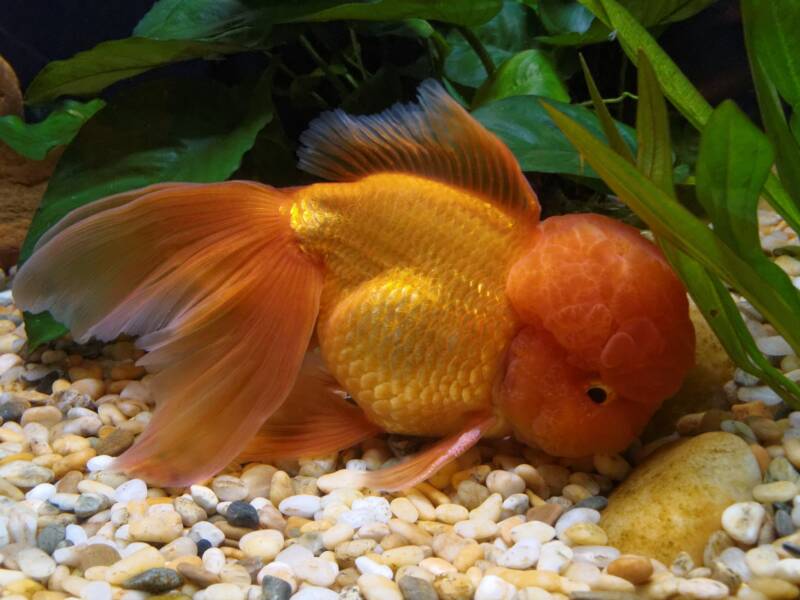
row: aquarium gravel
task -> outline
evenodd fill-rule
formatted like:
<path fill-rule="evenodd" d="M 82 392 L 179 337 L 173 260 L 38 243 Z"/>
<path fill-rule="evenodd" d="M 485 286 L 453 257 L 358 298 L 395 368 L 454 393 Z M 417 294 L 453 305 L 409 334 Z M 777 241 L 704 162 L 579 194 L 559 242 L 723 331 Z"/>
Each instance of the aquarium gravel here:
<path fill-rule="evenodd" d="M 418 449 L 418 440 L 394 436 L 371 440 L 336 455 L 267 464 L 232 465 L 217 477 L 185 489 L 160 489 L 108 469 L 112 458 L 127 449 L 146 425 L 153 410 L 145 372 L 134 364 L 141 354 L 130 340 L 82 345 L 63 339 L 26 355 L 24 327 L 9 290 L 13 269 L 0 291 L 0 588 L 3 597 L 14 600 L 188 598 L 211 600 L 358 600 L 506 600 L 670 598 L 796 598 L 800 580 L 800 412 L 791 412 L 771 390 L 741 370 L 724 388 L 730 407 L 682 416 L 676 428 L 685 438 L 720 429 L 740 437 L 751 447 L 761 473 L 747 500 L 726 507 L 716 530 L 703 541 L 703 560 L 697 563 L 684 551 L 669 565 L 648 556 L 624 554 L 611 545 L 601 518 L 612 492 L 651 451 L 676 435 L 645 445 L 637 443 L 625 454 L 573 460 L 556 459 L 510 440 L 485 441 L 419 486 L 397 494 L 381 494 L 361 489 L 319 489 L 317 479 L 340 468 L 374 470 Z M 800 380 L 800 360 L 748 304 L 738 301 L 760 348 L 793 379 Z M 775 214 L 761 211 L 762 240 L 769 251 L 798 242 Z M 800 260 L 782 254 L 775 261 L 800 285 Z"/>

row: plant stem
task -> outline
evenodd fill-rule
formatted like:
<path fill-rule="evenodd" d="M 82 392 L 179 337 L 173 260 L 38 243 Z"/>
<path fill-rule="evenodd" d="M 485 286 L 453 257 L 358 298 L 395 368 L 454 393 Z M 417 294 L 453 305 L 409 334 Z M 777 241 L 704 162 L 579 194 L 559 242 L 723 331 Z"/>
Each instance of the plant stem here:
<path fill-rule="evenodd" d="M 319 66 L 327 78 L 342 97 L 346 96 L 348 92 L 346 88 L 331 70 L 328 64 L 317 52 L 306 37 L 307 36 L 300 34 L 299 39 L 300 43 L 309 54 L 314 62 Z"/>
<path fill-rule="evenodd" d="M 627 99 L 638 100 L 638 96 L 628 91 L 624 91 L 620 96 L 613 98 L 606 99 L 602 99 L 604 104 L 616 104 L 621 102 Z M 578 103 L 581 106 L 592 106 L 593 102 L 590 100 Z"/>
<path fill-rule="evenodd" d="M 478 56 L 483 66 L 487 73 L 487 76 L 491 76 L 495 70 L 494 62 L 486 49 L 475 33 L 468 28 L 463 26 L 457 26 L 457 29 Z"/>

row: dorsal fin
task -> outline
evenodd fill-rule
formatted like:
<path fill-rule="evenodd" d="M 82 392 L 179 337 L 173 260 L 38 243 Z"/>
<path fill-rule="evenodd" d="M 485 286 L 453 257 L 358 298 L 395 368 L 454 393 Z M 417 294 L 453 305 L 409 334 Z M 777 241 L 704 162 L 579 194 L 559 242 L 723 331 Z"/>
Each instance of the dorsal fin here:
<path fill-rule="evenodd" d="M 419 104 L 398 104 L 377 115 L 352 116 L 341 110 L 326 112 L 313 122 L 300 138 L 299 165 L 305 171 L 333 181 L 352 181 L 376 172 L 399 172 L 416 174 L 470 190 L 491 201 L 532 213 L 538 220 L 539 208 L 537 198 L 521 171 L 511 151 L 446 93 L 440 84 L 432 79 L 421 83 L 418 93 Z"/>

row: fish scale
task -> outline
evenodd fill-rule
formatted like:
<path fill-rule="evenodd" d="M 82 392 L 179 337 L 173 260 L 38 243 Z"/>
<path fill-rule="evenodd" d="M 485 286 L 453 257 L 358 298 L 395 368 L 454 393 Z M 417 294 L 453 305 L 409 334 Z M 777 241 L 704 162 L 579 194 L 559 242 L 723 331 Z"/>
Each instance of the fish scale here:
<path fill-rule="evenodd" d="M 500 374 L 504 353 L 518 323 L 504 292 L 508 270 L 525 237 L 527 227 L 487 201 L 454 187 L 423 178 L 401 174 L 379 174 L 348 184 L 318 184 L 300 191 L 293 206 L 291 223 L 306 252 L 322 258 L 326 270 L 318 324 L 318 335 L 324 362 L 375 424 L 390 432 L 420 435 L 444 435 L 460 429 L 468 412 L 492 406 L 492 390 Z M 389 228 L 397 234 L 390 236 L 381 235 Z"/>

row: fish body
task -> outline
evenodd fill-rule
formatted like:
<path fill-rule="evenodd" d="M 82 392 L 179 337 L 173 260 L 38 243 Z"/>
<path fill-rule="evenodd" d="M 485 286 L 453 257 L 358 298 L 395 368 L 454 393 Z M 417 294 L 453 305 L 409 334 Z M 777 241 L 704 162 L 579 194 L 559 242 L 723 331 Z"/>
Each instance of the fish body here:
<path fill-rule="evenodd" d="M 507 273 L 535 223 L 456 187 L 412 175 L 379 173 L 352 183 L 318 184 L 299 191 L 291 208 L 291 224 L 305 251 L 323 260 L 325 276 L 316 331 L 324 364 L 375 424 L 392 433 L 441 436 L 460 430 L 468 413 L 493 408 L 493 391 L 501 377 L 504 354 L 520 323 L 505 293 Z"/>
<path fill-rule="evenodd" d="M 47 310 L 70 327 L 75 340 L 113 339 L 122 333 L 138 336 L 157 406 L 150 424 L 129 450 L 115 460 L 115 467 L 160 485 L 184 485 L 207 478 L 233 462 L 318 455 L 342 449 L 381 432 L 439 437 L 439 442 L 399 464 L 373 472 L 340 471 L 318 479 L 320 490 L 344 486 L 394 490 L 420 482 L 486 436 L 510 435 L 555 455 L 576 457 L 621 451 L 635 438 L 662 401 L 677 391 L 694 358 L 694 337 L 685 290 L 656 247 L 627 225 L 596 215 L 570 215 L 539 220 L 539 202 L 510 151 L 432 81 L 421 85 L 418 105 L 399 105 L 378 116 L 352 117 L 339 110 L 319 117 L 301 138 L 300 167 L 332 182 L 281 190 L 248 181 L 207 184 L 161 184 L 105 198 L 72 212 L 45 234 L 16 277 L 13 292 L 18 305 L 32 313 Z"/>

